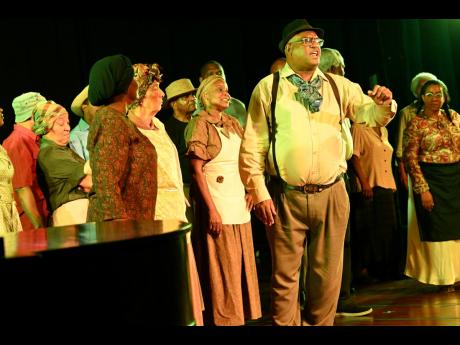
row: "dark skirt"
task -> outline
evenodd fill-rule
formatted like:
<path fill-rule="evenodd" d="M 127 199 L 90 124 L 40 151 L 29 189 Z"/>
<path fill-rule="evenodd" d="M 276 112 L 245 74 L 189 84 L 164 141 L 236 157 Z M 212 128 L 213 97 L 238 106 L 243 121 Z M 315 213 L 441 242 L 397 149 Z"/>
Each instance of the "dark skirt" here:
<path fill-rule="evenodd" d="M 428 184 L 434 200 L 434 208 L 430 213 L 422 207 L 420 194 L 414 193 L 414 201 L 420 233 L 420 237 L 422 241 L 441 241 L 456 240 L 460 239 L 460 162 L 448 164 L 433 164 L 419 162 L 424 177 Z"/>
<path fill-rule="evenodd" d="M 395 193 L 392 189 L 388 189 L 379 187 L 373 187 L 373 200 L 368 200 L 363 197 L 362 193 L 351 193 L 351 249 L 353 271 L 356 276 L 359 276 L 361 270 L 367 268 L 373 277 L 383 279 L 389 279 L 395 276 L 398 271 L 398 263 L 401 255 L 397 241 L 397 221 L 395 203 Z"/>

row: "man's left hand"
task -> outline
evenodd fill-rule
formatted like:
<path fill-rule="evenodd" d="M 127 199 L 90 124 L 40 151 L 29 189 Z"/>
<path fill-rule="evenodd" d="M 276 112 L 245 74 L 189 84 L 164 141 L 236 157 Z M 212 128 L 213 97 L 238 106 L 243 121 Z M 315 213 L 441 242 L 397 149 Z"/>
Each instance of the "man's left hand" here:
<path fill-rule="evenodd" d="M 392 91 L 387 88 L 383 86 L 377 85 L 376 84 L 371 92 L 369 89 L 368 93 L 369 97 L 371 97 L 377 105 L 390 105 L 392 101 Z"/>

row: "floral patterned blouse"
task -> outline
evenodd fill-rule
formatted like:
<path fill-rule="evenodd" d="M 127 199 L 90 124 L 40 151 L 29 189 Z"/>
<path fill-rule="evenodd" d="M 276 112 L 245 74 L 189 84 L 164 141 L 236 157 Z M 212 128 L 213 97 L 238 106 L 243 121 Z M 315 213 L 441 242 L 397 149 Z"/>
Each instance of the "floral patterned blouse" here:
<path fill-rule="evenodd" d="M 90 197 L 87 221 L 101 221 L 117 219 L 154 219 L 157 190 L 157 156 L 156 149 L 125 115 L 109 107 L 104 107 L 98 110 L 89 131 L 87 148 L 90 154 L 90 162 L 92 171 L 94 195 Z"/>
<path fill-rule="evenodd" d="M 413 118 L 409 125 L 404 132 L 404 158 L 410 174 L 414 188 L 415 193 L 422 193 L 428 191 L 429 187 L 422 173 L 419 162 L 440 164 L 453 163 L 460 161 L 460 115 L 455 111 L 450 109 L 453 123 L 449 121 L 443 109 L 436 117 L 430 117 L 420 114 Z"/>

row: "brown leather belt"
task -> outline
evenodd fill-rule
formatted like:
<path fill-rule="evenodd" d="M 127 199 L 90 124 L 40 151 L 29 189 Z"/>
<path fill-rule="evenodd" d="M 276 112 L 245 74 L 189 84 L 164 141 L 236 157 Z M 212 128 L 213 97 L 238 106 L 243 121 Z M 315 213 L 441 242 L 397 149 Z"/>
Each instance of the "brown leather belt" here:
<path fill-rule="evenodd" d="M 285 189 L 299 191 L 308 194 L 312 194 L 321 192 L 326 189 L 332 186 L 341 180 L 342 180 L 344 174 L 343 173 L 339 175 L 338 175 L 334 182 L 331 183 L 326 185 L 306 184 L 302 186 L 295 186 L 287 184 L 285 181 L 282 181 L 282 184 Z M 280 180 L 281 179 L 277 178 L 276 179 L 280 181 Z"/>

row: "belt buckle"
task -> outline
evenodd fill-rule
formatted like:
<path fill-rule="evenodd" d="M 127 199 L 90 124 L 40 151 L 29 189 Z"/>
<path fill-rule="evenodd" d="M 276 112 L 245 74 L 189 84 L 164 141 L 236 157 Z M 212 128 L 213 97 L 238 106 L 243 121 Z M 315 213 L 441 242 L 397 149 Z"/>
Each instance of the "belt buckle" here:
<path fill-rule="evenodd" d="M 321 191 L 321 189 L 320 187 L 316 185 L 307 184 L 303 186 L 303 189 L 304 193 L 308 194 L 312 194 L 317 193 Z"/>

